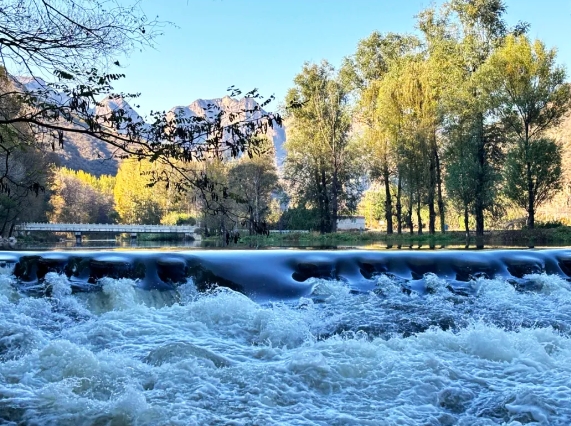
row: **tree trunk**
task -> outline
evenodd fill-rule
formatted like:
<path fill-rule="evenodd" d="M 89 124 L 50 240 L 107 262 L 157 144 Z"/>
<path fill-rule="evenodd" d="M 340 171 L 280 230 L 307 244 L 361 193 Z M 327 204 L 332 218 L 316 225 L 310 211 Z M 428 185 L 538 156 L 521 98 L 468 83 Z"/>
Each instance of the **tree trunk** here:
<path fill-rule="evenodd" d="M 435 232 L 435 224 L 436 214 L 434 200 L 434 192 L 432 188 L 431 190 L 429 190 L 428 198 L 429 218 L 429 234 L 434 236 Z"/>
<path fill-rule="evenodd" d="M 402 231 L 402 206 L 401 202 L 402 188 L 402 179 L 400 173 L 399 174 L 397 186 L 396 207 L 397 232 L 398 235 L 401 235 Z"/>
<path fill-rule="evenodd" d="M 420 194 L 418 194 L 417 203 L 417 211 L 418 231 L 418 235 L 422 235 L 423 233 L 422 226 L 421 209 Z"/>
<path fill-rule="evenodd" d="M 412 219 L 413 211 L 413 197 L 412 190 L 409 195 L 409 199 L 408 208 L 407 219 L 410 233 L 412 236 L 414 232 L 413 228 L 414 228 Z"/>
<path fill-rule="evenodd" d="M 483 237 L 484 233 L 484 209 L 485 205 L 484 198 L 486 196 L 485 191 L 485 170 L 486 164 L 485 141 L 483 117 L 482 113 L 478 113 L 476 119 L 478 128 L 476 140 L 477 145 L 477 157 L 478 167 L 475 192 L 475 203 L 474 203 L 476 227 L 476 237 Z"/>
<path fill-rule="evenodd" d="M 469 214 L 468 207 L 467 203 L 464 207 L 464 224 L 466 233 L 466 237 L 469 238 Z"/>
<path fill-rule="evenodd" d="M 325 170 L 323 168 L 321 171 L 321 181 L 323 201 L 324 226 L 324 232 L 322 233 L 327 233 L 331 232 L 331 215 L 329 197 L 327 193 L 327 187 Z"/>
<path fill-rule="evenodd" d="M 318 202 L 319 220 L 320 224 L 319 225 L 320 233 L 323 234 L 325 233 L 325 222 L 324 205 L 323 190 L 319 176 L 319 172 L 316 167 L 314 174 L 315 183 L 318 191 Z"/>
<path fill-rule="evenodd" d="M 446 232 L 445 214 L 445 209 L 442 192 L 442 187 L 441 166 L 439 156 L 437 150 L 435 151 L 436 169 L 437 195 L 437 200 L 440 219 L 441 230 L 442 234 Z"/>
<path fill-rule="evenodd" d="M 330 229 L 332 233 L 337 231 L 338 209 L 338 170 L 337 164 L 334 164 L 333 180 L 332 187 L 332 213 Z"/>
<path fill-rule="evenodd" d="M 528 229 L 534 229 L 535 215 L 535 210 L 534 206 L 535 202 L 535 198 L 533 181 L 531 167 L 531 163 L 529 157 L 529 127 L 526 123 L 525 128 L 525 138 L 526 168 L 526 176 L 528 191 L 528 202 L 527 213 L 528 211 L 527 225 Z"/>
<path fill-rule="evenodd" d="M 435 222 L 436 218 L 435 203 L 436 175 L 436 161 L 435 157 L 436 153 L 436 135 L 432 134 L 430 140 L 430 152 L 429 175 L 428 200 L 429 216 L 429 234 L 434 236 L 435 232 Z"/>
<path fill-rule="evenodd" d="M 5 216 L 2 227 L 0 230 L 0 237 L 3 237 L 4 235 L 5 230 L 7 225 L 8 219 L 8 214 L 6 214 L 6 218 Z"/>
<path fill-rule="evenodd" d="M 390 188 L 390 182 L 389 178 L 390 178 L 388 166 L 385 158 L 385 162 L 383 166 L 383 177 L 385 188 L 385 215 L 387 227 L 387 234 L 393 234 L 393 223 L 392 218 L 393 214 L 392 209 L 392 198 Z"/>

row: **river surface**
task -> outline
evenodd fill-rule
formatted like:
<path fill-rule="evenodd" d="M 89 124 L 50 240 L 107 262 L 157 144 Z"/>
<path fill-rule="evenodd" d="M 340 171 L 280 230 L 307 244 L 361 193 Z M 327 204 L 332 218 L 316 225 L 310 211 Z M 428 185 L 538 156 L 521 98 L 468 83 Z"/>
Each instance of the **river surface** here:
<path fill-rule="evenodd" d="M 571 425 L 571 250 L 467 253 L 455 252 L 418 253 L 324 252 L 306 254 L 296 250 L 208 254 L 200 252 L 146 253 L 0 253 L 0 425 L 523 425 Z M 101 272 L 102 264 L 108 265 L 108 276 Z M 172 273 L 178 267 L 184 275 Z"/>

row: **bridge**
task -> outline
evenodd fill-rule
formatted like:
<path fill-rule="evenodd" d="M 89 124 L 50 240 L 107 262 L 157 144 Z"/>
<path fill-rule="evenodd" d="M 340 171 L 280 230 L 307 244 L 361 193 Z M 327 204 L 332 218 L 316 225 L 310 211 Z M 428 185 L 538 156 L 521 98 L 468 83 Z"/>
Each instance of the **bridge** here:
<path fill-rule="evenodd" d="M 129 233 L 132 239 L 136 239 L 138 233 L 153 233 L 158 234 L 165 233 L 176 233 L 188 236 L 192 235 L 193 238 L 200 239 L 200 236 L 194 233 L 200 226 L 182 225 L 173 226 L 165 225 L 147 225 L 125 224 L 80 224 L 50 223 L 24 223 L 15 225 L 14 229 L 17 233 L 38 232 L 36 231 L 74 233 L 76 238 L 76 243 L 81 243 L 82 233 Z"/>

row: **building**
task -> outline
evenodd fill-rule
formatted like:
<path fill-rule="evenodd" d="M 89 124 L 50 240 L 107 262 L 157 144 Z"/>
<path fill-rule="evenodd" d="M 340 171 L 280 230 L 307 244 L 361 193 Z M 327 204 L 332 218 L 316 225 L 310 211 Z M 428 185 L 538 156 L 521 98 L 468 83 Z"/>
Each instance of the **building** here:
<path fill-rule="evenodd" d="M 337 231 L 354 230 L 365 230 L 365 216 L 339 216 L 337 222 Z"/>

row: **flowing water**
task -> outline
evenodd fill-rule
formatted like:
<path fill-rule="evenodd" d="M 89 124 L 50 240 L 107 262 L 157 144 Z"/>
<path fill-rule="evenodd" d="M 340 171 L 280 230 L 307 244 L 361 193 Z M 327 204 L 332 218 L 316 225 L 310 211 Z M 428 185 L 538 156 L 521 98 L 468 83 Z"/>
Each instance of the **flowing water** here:
<path fill-rule="evenodd" d="M 14 263 L 6 262 L 0 273 L 0 424 L 13 425 L 377 425 L 569 425 L 571 421 L 571 284 L 565 274 L 533 273 L 516 277 L 475 275 L 459 283 L 444 274 L 425 273 L 415 280 L 393 273 L 367 273 L 357 292 L 354 282 L 341 276 L 297 278 L 305 290 L 301 295 L 254 297 L 247 291 L 202 285 L 192 276 L 169 288 L 142 288 L 140 278 L 101 277 L 91 281 L 95 291 L 79 290 L 75 274 L 49 271 L 36 280 L 16 278 Z M 249 267 L 264 269 L 258 258 L 252 257 Z M 287 277 L 272 276 L 277 285 Z M 274 275 L 283 274 L 276 266 Z M 254 288 L 261 282 L 249 282 Z"/>

